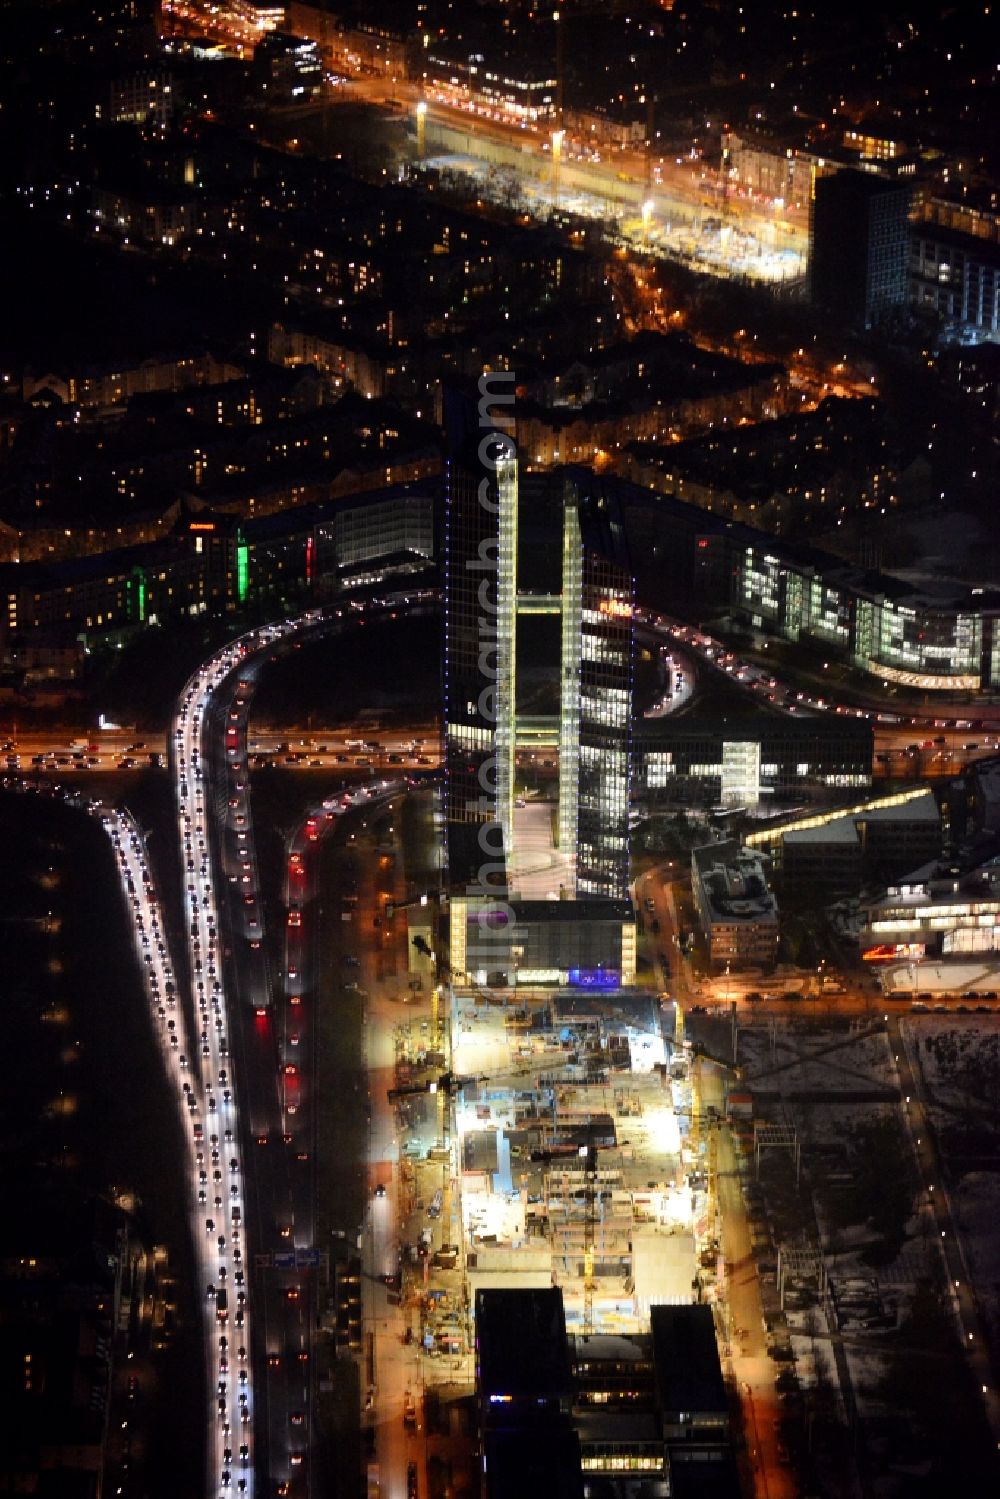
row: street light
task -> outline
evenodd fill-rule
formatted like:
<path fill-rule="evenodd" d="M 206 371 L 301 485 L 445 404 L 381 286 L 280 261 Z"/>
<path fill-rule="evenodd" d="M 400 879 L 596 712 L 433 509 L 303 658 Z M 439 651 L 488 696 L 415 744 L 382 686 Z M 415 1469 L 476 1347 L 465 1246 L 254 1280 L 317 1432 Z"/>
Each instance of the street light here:
<path fill-rule="evenodd" d="M 417 149 L 418 159 L 422 161 L 425 157 L 425 126 L 427 111 L 427 104 L 425 100 L 420 100 L 416 106 L 417 142 Z"/>

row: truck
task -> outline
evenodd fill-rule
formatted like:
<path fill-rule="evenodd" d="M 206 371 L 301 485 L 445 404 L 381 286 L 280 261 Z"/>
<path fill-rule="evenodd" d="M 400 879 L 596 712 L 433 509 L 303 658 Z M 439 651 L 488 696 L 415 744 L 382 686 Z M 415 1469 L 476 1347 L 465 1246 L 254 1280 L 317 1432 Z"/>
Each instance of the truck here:
<path fill-rule="evenodd" d="M 217 1319 L 221 1322 L 227 1320 L 228 1316 L 228 1296 L 227 1289 L 223 1287 L 216 1291 L 216 1313 Z"/>

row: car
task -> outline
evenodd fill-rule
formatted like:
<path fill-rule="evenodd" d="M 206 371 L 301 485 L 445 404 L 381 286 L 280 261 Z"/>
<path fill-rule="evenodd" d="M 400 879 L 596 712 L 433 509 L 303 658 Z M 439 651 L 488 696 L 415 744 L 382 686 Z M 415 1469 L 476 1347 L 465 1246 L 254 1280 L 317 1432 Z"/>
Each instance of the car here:
<path fill-rule="evenodd" d="M 300 928 L 302 924 L 302 915 L 300 909 L 294 908 L 288 911 L 288 921 L 287 923 L 289 928 Z"/>
<path fill-rule="evenodd" d="M 301 1427 L 304 1423 L 305 1418 L 303 1412 L 299 1411 L 292 1411 L 290 1417 L 290 1421 L 293 1426 Z"/>
<path fill-rule="evenodd" d="M 384 1198 L 386 1194 L 386 1189 L 384 1183 L 379 1182 L 375 1187 L 374 1194 L 376 1198 Z"/>

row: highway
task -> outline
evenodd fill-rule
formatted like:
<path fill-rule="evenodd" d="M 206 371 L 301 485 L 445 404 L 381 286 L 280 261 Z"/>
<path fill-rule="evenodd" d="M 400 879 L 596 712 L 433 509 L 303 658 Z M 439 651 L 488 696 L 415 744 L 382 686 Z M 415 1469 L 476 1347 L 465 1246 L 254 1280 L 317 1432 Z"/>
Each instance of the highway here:
<path fill-rule="evenodd" d="M 438 763 L 438 731 L 435 724 L 409 726 L 406 730 L 372 728 L 371 724 L 347 724 L 328 729 L 257 729 L 247 746 L 251 768 L 272 764 L 291 770 L 411 768 L 426 767 Z M 75 777 L 83 773 L 163 768 L 169 745 L 169 733 L 120 729 L 90 730 L 83 726 L 76 738 L 67 730 L 12 729 L 0 747 L 0 762 L 6 771 Z"/>
<path fill-rule="evenodd" d="M 253 1492 L 254 1474 L 283 1496 L 309 1493 L 306 1432 L 311 1392 L 311 1330 L 314 1322 L 302 1294 L 303 1272 L 318 1270 L 309 1172 L 300 1168 L 311 1152 L 290 1125 L 301 1104 L 302 1080 L 298 1062 L 291 1060 L 287 1012 L 301 1009 L 303 991 L 295 927 L 286 931 L 280 975 L 270 973 L 249 793 L 248 721 L 253 693 L 261 666 L 303 631 L 348 632 L 368 616 L 425 599 L 419 595 L 344 607 L 325 616 L 316 611 L 256 631 L 228 645 L 195 673 L 182 694 L 170 739 L 184 877 L 185 914 L 205 1118 L 191 1124 L 197 1176 L 196 1242 L 204 1246 L 207 1342 L 211 1350 L 215 1437 L 210 1442 L 210 1492 Z M 326 807 L 333 817 L 389 792 L 383 787 L 354 789 Z M 253 1348 L 232 1380 L 230 1345 L 220 1323 L 231 1316 L 242 1349 Z M 234 1431 L 240 1433 L 238 1475 L 234 1465 Z M 254 1339 L 250 1342 L 251 1305 L 254 1313 Z"/>
<path fill-rule="evenodd" d="M 156 889 L 141 834 L 130 813 L 109 808 L 82 788 L 6 768 L 4 789 L 56 797 L 98 818 L 114 846 L 152 1021 L 182 1119 L 185 1157 L 179 1164 L 189 1184 L 196 1275 L 204 1290 L 203 1326 L 206 1370 L 206 1495 L 263 1493 L 294 1496 L 309 1492 L 305 1459 L 312 1320 L 300 1298 L 301 1270 L 317 1268 L 309 1176 L 289 1166 L 308 1156 L 289 1125 L 299 1105 L 287 1028 L 279 1051 L 274 1032 L 274 996 L 294 1009 L 303 999 L 294 947 L 282 946 L 283 972 L 276 982 L 268 968 L 250 802 L 247 727 L 252 693 L 261 667 L 281 646 L 307 630 L 348 632 L 372 615 L 427 603 L 432 595 L 418 592 L 304 615 L 253 631 L 227 645 L 195 672 L 181 693 L 164 749 L 148 750 L 121 730 L 110 756 L 127 748 L 168 755 L 181 857 L 185 963 L 176 969 L 168 950 Z M 326 821 L 399 793 L 406 782 L 383 780 L 329 798 L 323 810 Z"/>
<path fill-rule="evenodd" d="M 190 1036 L 176 972 L 168 948 L 164 923 L 143 835 L 129 811 L 108 807 L 97 799 L 73 789 L 7 778 L 4 788 L 28 794 L 59 795 L 67 805 L 82 810 L 99 822 L 113 846 L 122 893 L 132 928 L 134 948 L 149 1007 L 151 1027 L 168 1080 L 172 1083 L 185 1143 L 185 1156 L 178 1164 L 192 1186 L 191 1198 L 194 1203 L 198 1178 L 204 1167 L 205 1143 L 203 1139 L 206 1095 L 200 1068 Z M 212 1383 L 224 1360 L 233 1359 L 235 1388 L 247 1363 L 246 1339 L 241 1333 L 238 1346 L 215 1357 L 218 1330 L 215 1303 L 206 1312 L 206 1343 L 209 1410 L 207 1423 L 209 1468 L 207 1493 L 251 1491 L 242 1472 L 235 1482 L 221 1483 L 223 1448 L 216 1412 L 218 1398 Z M 203 1274 L 214 1261 L 203 1232 L 194 1239 L 195 1260 Z M 128 1494 L 127 1479 L 118 1492 Z"/>
<path fill-rule="evenodd" d="M 251 1308 L 245 1256 L 244 1136 L 240 1126 L 233 1009 L 239 997 L 226 994 L 232 966 L 222 960 L 233 952 L 222 940 L 220 895 L 213 859 L 221 870 L 239 847 L 248 844 L 246 780 L 220 819 L 217 787 L 209 773 L 214 699 L 220 688 L 247 657 L 303 626 L 299 620 L 264 628 L 227 646 L 195 673 L 181 695 L 171 735 L 170 755 L 184 875 L 183 908 L 189 948 L 192 1012 L 200 1029 L 196 1045 L 201 1101 L 192 1105 L 192 1141 L 195 1157 L 194 1239 L 203 1271 L 211 1407 L 207 1448 L 209 1493 L 254 1492 L 255 1424 L 254 1390 L 257 1371 L 247 1353 L 251 1346 Z M 260 913 L 252 883 L 244 886 L 241 936 L 260 946 Z M 226 733 L 226 759 L 238 762 L 235 721 L 240 719 L 240 707 L 232 707 Z"/>

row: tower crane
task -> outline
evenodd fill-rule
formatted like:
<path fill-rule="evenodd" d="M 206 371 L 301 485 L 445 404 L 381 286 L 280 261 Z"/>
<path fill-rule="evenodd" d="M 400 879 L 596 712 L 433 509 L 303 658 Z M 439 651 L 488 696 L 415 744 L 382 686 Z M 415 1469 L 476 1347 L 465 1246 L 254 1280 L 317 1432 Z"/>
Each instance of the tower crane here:
<path fill-rule="evenodd" d="M 618 1149 L 618 1145 L 602 1144 L 591 1137 L 587 1144 L 575 1147 L 575 1154 L 584 1161 L 584 1302 L 583 1337 L 590 1337 L 594 1330 L 594 1297 L 596 1289 L 595 1268 L 595 1238 L 597 1207 L 599 1192 L 597 1155 L 600 1151 Z M 532 1151 L 532 1161 L 550 1161 L 564 1158 L 564 1151 L 557 1148 Z"/>

